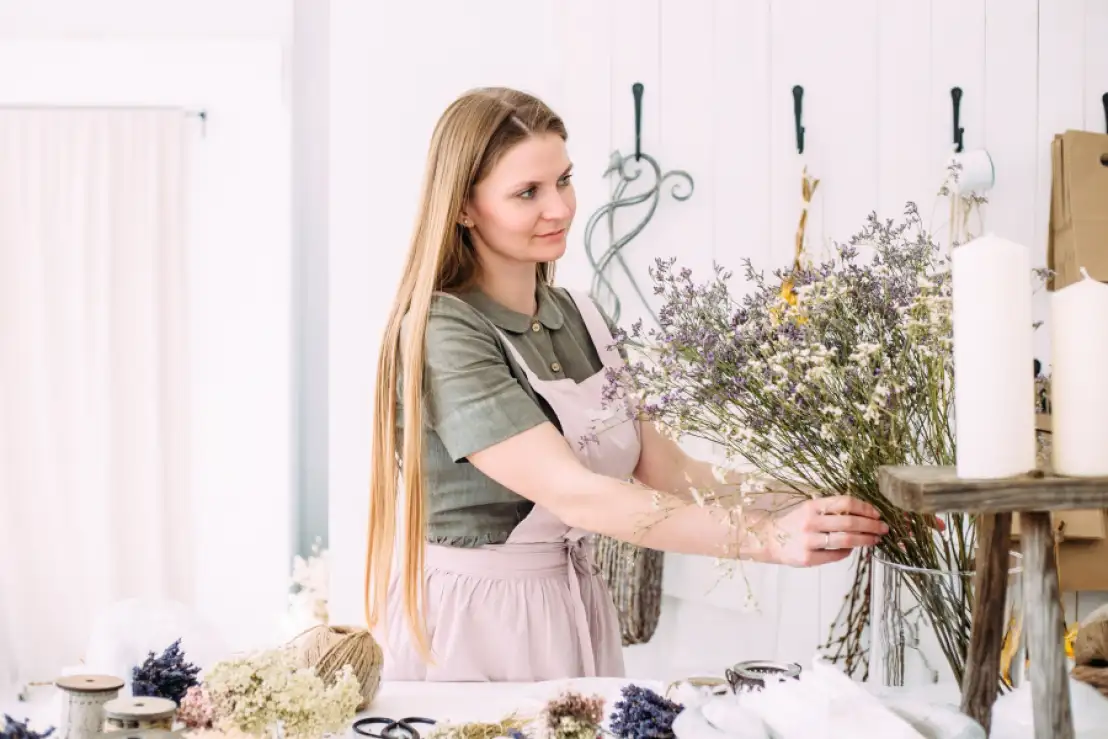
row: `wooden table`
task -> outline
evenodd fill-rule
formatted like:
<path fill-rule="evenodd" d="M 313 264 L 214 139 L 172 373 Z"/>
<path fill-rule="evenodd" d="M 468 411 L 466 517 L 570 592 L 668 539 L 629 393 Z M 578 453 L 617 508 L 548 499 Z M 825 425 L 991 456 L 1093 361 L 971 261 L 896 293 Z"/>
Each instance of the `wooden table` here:
<path fill-rule="evenodd" d="M 978 514 L 978 548 L 971 636 L 962 688 L 962 711 L 990 730 L 992 709 L 998 690 L 1011 539 L 1012 513 L 1020 513 L 1024 610 L 1036 739 L 1070 739 L 1074 737 L 1064 642 L 1065 624 L 1061 608 L 1050 511 L 1108 508 L 1108 478 L 1079 479 L 1059 477 L 1040 472 L 1000 480 L 970 480 L 958 478 L 955 467 L 913 466 L 881 468 L 879 476 L 879 489 L 889 501 L 905 511 L 928 514 L 954 512 Z"/>

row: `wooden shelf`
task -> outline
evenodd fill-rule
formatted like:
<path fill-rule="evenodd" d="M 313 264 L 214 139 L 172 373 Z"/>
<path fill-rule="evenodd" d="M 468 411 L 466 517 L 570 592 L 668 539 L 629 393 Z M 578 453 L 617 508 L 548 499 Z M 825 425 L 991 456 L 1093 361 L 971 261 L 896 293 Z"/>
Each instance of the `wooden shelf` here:
<path fill-rule="evenodd" d="M 879 488 L 887 499 L 902 510 L 920 513 L 964 512 L 975 513 L 1001 513 L 1108 508 L 1108 478 L 1076 478 L 1056 476 L 1048 472 L 1039 471 L 1012 478 L 980 480 L 958 478 L 955 467 L 923 466 L 890 466 L 879 469 Z"/>
<path fill-rule="evenodd" d="M 902 510 L 919 513 L 963 512 L 981 514 L 977 523 L 980 544 L 974 578 L 974 604 L 966 673 L 962 682 L 962 711 L 979 722 L 989 732 L 999 682 L 1001 650 L 1006 626 L 1004 608 L 1007 592 L 1012 515 L 1019 512 L 1021 518 L 1022 590 L 1027 650 L 1031 660 L 1029 675 L 1033 706 L 1035 739 L 1074 739 L 1066 660 L 1062 649 L 1065 629 L 1060 604 L 1050 511 L 1108 507 L 1108 478 L 1066 478 L 1042 470 L 1006 479 L 976 480 L 959 478 L 954 467 L 922 466 L 892 466 L 879 469 L 878 485 L 883 496 Z"/>

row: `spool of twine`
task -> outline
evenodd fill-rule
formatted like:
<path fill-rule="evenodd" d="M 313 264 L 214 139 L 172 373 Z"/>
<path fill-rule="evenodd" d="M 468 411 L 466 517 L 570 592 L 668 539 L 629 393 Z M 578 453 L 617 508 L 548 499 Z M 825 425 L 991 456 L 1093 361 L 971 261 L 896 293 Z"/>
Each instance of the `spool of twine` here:
<path fill-rule="evenodd" d="M 1094 611 L 1081 623 L 1074 644 L 1074 659 L 1076 666 L 1072 673 L 1073 677 L 1095 688 L 1108 699 L 1108 604 Z"/>
<path fill-rule="evenodd" d="M 292 640 L 291 645 L 296 651 L 301 665 L 313 668 L 325 684 L 332 684 L 344 666 L 350 665 L 361 687 L 362 701 L 356 710 L 361 711 L 368 707 L 378 692 L 383 664 L 383 652 L 368 630 L 356 627 L 319 625 L 305 631 Z"/>

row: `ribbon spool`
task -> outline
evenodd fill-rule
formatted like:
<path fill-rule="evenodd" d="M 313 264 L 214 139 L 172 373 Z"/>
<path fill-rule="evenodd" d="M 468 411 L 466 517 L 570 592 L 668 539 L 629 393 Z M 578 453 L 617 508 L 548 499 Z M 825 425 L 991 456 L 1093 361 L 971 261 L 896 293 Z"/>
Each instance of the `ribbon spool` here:
<path fill-rule="evenodd" d="M 124 684 L 122 679 L 107 675 L 75 675 L 59 678 L 54 684 L 63 693 L 63 704 L 61 712 L 61 728 L 57 739 L 93 739 L 100 736 L 103 718 L 103 706 L 117 697 Z"/>
<path fill-rule="evenodd" d="M 151 730 L 172 730 L 178 706 L 174 700 L 151 696 L 129 696 L 115 699 L 106 703 L 103 707 L 104 718 L 103 723 L 103 733 L 120 731 Z"/>

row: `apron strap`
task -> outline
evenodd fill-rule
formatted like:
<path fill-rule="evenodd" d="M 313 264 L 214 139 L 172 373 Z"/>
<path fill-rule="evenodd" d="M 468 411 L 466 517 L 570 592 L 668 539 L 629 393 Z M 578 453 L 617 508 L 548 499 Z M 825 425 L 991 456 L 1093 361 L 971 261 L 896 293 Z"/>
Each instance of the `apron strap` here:
<path fill-rule="evenodd" d="M 604 317 L 592 299 L 588 294 L 574 290 L 566 289 L 577 307 L 596 350 L 605 367 L 616 369 L 622 368 L 625 364 L 615 345 L 615 340 Z"/>
<path fill-rule="evenodd" d="M 574 617 L 584 673 L 583 677 L 596 677 L 597 656 L 595 652 L 581 585 L 581 580 L 594 574 L 592 563 L 583 538 L 567 539 L 568 569 L 568 579 Z"/>

